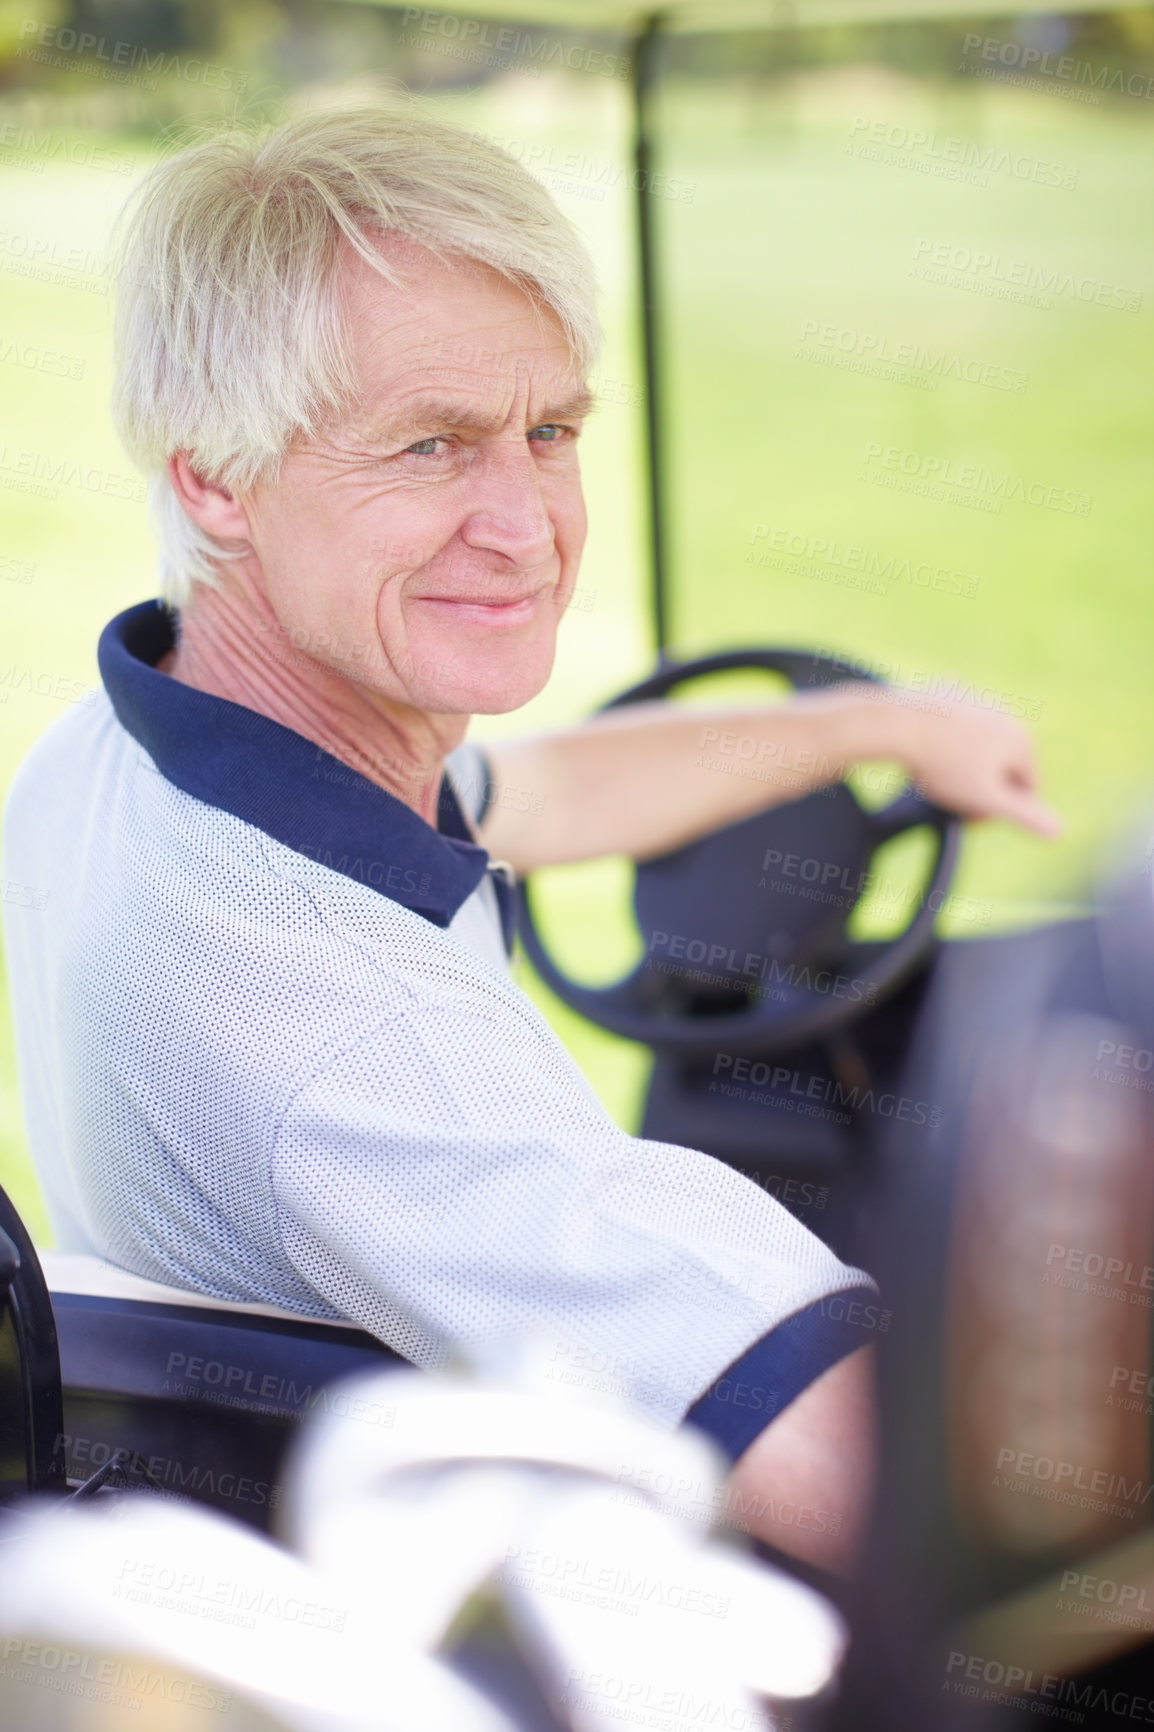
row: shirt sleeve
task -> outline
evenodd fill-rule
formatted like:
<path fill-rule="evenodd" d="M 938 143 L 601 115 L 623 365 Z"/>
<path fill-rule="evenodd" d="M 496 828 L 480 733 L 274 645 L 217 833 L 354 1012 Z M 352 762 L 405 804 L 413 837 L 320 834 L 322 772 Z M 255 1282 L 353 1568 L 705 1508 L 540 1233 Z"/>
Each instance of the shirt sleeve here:
<path fill-rule="evenodd" d="M 321 1067 L 295 1095 L 279 1126 L 272 1157 L 273 1190 L 284 1254 L 317 1293 L 414 1363 L 435 1366 L 451 1355 L 531 1351 L 557 1382 L 626 1395 L 662 1424 L 677 1425 L 695 1403 L 716 1411 L 722 1374 L 789 1320 L 838 1294 L 872 1289 L 867 1276 L 842 1264 L 828 1248 L 753 1182 L 701 1152 L 630 1137 L 614 1124 L 545 1020 L 527 1002 L 520 1016 L 499 1005 L 441 1005 L 389 1018 Z M 763 1424 L 834 1359 L 809 1325 L 803 1327 L 809 1353 L 766 1362 L 781 1386 L 763 1412 Z"/>
<path fill-rule="evenodd" d="M 752 1345 L 688 1408 L 687 1421 L 709 1434 L 731 1460 L 736 1462 L 770 1421 L 827 1370 L 886 1330 L 890 1314 L 879 1306 L 873 1284 L 828 1295 L 790 1316 Z"/>

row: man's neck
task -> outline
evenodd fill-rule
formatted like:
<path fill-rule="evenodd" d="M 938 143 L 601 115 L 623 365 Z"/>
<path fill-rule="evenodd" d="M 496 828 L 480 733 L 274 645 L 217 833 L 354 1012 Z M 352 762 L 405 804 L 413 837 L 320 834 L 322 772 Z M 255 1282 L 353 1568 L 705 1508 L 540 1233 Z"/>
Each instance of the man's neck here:
<path fill-rule="evenodd" d="M 384 697 L 296 648 L 273 613 L 262 590 L 249 574 L 231 569 L 219 590 L 198 583 L 181 615 L 177 647 L 158 663 L 160 670 L 189 685 L 258 712 L 303 736 L 400 799 L 435 828 L 444 757 L 464 738 L 468 717 L 431 715 Z"/>

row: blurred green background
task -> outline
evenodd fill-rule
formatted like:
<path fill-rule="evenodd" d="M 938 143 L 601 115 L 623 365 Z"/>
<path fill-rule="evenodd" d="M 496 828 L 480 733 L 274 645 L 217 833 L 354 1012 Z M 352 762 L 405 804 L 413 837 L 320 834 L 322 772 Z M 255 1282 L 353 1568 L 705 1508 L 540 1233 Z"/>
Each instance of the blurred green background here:
<path fill-rule="evenodd" d="M 872 17 L 864 2 L 732 37 L 676 35 L 666 48 L 656 107 L 662 180 L 650 189 L 664 276 L 674 651 L 766 642 L 827 648 L 923 690 L 934 677 L 1031 721 L 1049 795 L 1067 824 L 1056 846 L 994 824 L 970 832 L 957 889 L 981 914 L 945 930 L 963 938 L 1066 914 L 1082 904 L 1096 859 L 1150 803 L 1154 626 L 1150 579 L 1154 252 L 1154 13 L 1148 6 L 1091 12 Z M 108 422 L 111 225 L 132 185 L 161 152 L 204 123 L 274 120 L 301 105 L 370 98 L 400 84 L 438 113 L 496 139 L 539 174 L 586 237 L 597 262 L 608 338 L 582 454 L 593 528 L 550 688 L 524 712 L 477 728 L 478 737 L 571 721 L 647 670 L 654 652 L 648 609 L 630 142 L 629 41 L 609 33 L 512 25 L 512 54 L 488 56 L 461 14 L 303 0 L 3 3 L 0 16 L 0 790 L 61 703 L 36 691 L 38 676 L 96 683 L 96 635 L 113 612 L 154 592 L 154 557 L 143 506 L 103 495 L 94 474 L 130 474 Z M 587 978 L 609 977 L 632 953 L 623 861 L 548 873 L 546 915 L 560 956 Z M 621 1123 L 636 1123 L 645 1054 L 582 1025 L 526 978 Z M 24 1139 L 7 1000 L 0 988 L 0 1175 L 44 1243 L 49 1237 Z"/>

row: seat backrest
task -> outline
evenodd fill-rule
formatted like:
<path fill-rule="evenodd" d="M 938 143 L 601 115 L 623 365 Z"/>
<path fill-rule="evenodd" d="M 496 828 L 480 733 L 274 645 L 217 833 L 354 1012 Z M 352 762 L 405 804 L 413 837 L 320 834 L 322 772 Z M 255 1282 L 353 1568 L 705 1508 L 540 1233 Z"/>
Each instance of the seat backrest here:
<path fill-rule="evenodd" d="M 0 1499 L 6 1500 L 30 1492 L 66 1489 L 64 1458 L 61 1379 L 56 1329 L 51 1301 L 36 1252 L 12 1201 L 0 1187 Z"/>

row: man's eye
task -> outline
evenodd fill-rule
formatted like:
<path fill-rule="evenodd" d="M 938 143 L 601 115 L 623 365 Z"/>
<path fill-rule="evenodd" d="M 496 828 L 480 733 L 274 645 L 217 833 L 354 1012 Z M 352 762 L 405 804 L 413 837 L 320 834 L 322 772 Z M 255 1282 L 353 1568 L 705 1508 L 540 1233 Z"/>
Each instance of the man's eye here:
<path fill-rule="evenodd" d="M 416 442 L 405 449 L 405 454 L 412 454 L 422 456 L 435 454 L 438 446 L 443 442 L 439 436 L 431 436 Z"/>
<path fill-rule="evenodd" d="M 539 442 L 547 443 L 560 442 L 565 436 L 574 432 L 573 428 L 559 424 L 545 424 L 531 430 L 528 437 Z"/>

